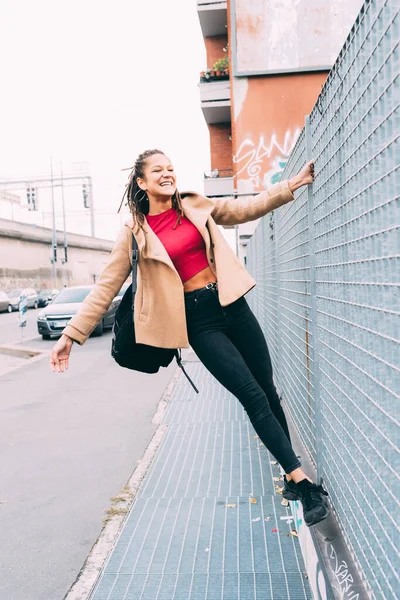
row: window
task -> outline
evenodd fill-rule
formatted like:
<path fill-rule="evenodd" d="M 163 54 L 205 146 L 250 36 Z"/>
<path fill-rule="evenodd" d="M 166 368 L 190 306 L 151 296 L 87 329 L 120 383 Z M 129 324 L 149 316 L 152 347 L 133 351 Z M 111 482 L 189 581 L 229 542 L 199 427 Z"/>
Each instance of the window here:
<path fill-rule="evenodd" d="M 90 292 L 92 288 L 88 287 L 86 288 L 66 288 L 60 291 L 60 292 L 53 301 L 52 304 L 65 303 L 78 303 L 83 301 Z"/>

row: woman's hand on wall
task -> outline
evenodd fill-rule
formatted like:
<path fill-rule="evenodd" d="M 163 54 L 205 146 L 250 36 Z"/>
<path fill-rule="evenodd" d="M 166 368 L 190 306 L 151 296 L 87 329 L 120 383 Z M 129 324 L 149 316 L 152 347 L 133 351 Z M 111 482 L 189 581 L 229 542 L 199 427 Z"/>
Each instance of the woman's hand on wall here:
<path fill-rule="evenodd" d="M 69 337 L 64 334 L 58 339 L 51 352 L 50 359 L 50 366 L 53 372 L 63 372 L 68 369 L 69 358 L 71 350 L 73 344 L 73 340 Z"/>
<path fill-rule="evenodd" d="M 303 186 L 313 183 L 315 177 L 314 164 L 314 160 L 310 160 L 312 161 L 307 162 L 303 168 L 299 171 L 297 175 L 296 175 L 288 181 L 290 191 L 293 193 L 294 191 Z"/>

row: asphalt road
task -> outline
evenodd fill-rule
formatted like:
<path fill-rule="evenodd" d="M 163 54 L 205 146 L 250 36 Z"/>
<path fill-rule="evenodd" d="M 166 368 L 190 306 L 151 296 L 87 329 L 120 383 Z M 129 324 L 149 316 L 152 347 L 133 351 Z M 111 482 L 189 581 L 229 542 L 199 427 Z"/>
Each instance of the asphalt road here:
<path fill-rule="evenodd" d="M 47 358 L 6 373 L 0 377 L 0 600 L 61 600 L 75 579 L 101 530 L 106 509 L 110 507 L 110 499 L 123 488 L 151 439 L 156 427 L 150 423 L 159 401 L 175 369 L 174 364 L 153 376 L 122 370 L 110 357 L 111 334 L 107 332 L 100 338 L 92 338 L 82 347 L 74 347 L 69 372 L 56 375 L 49 370 Z M 29 342 L 29 347 L 50 350 L 53 343 L 38 338 Z M 10 340 L 11 334 L 4 323 L 15 314 L 0 316 L 0 333 Z"/>
<path fill-rule="evenodd" d="M 0 313 L 0 345 L 5 344 L 18 343 L 22 340 L 24 344 L 26 340 L 38 335 L 37 328 L 37 314 L 44 309 L 41 308 L 37 309 L 28 309 L 26 313 L 26 318 L 27 322 L 26 327 L 22 328 L 19 327 L 19 312 L 7 313 Z"/>

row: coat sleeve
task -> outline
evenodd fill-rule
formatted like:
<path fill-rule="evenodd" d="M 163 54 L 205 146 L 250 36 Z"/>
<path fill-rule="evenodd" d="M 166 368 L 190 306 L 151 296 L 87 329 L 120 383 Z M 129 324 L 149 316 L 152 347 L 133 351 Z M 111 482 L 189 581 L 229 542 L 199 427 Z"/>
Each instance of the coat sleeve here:
<path fill-rule="evenodd" d="M 76 314 L 69 322 L 63 332 L 81 345 L 84 344 L 96 326 L 101 320 L 108 309 L 112 301 L 128 277 L 132 267 L 130 256 L 132 230 L 126 226 L 124 226 L 116 241 L 115 245 L 110 255 L 109 261 L 101 274 L 100 278 L 84 301 Z"/>
<path fill-rule="evenodd" d="M 271 186 L 266 190 L 256 195 L 243 198 L 229 198 L 217 200 L 214 208 L 211 214 L 215 222 L 220 225 L 235 225 L 258 219 L 266 214 L 287 203 L 294 200 L 294 196 L 289 188 L 288 181 L 284 180 Z"/>

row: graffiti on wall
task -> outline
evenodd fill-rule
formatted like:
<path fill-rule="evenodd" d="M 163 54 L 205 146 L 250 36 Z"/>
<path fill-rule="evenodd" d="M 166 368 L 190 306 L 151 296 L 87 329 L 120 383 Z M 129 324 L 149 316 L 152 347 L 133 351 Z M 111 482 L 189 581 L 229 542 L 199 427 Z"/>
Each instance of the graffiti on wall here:
<path fill-rule="evenodd" d="M 294 520 L 294 527 L 297 531 L 310 587 L 312 591 L 313 597 L 317 600 L 332 600 L 332 594 L 330 588 L 330 584 L 321 559 L 316 549 L 310 530 L 304 523 L 302 506 L 299 501 L 289 503 Z"/>
<path fill-rule="evenodd" d="M 251 138 L 246 138 L 240 145 L 234 159 L 237 166 L 237 172 L 238 184 L 242 183 L 241 188 L 245 187 L 247 191 L 257 191 L 265 188 L 269 185 L 278 182 L 285 167 L 289 156 L 296 143 L 301 130 L 297 127 L 294 131 L 288 130 L 284 135 L 283 140 L 279 140 L 274 132 L 268 141 L 262 134 L 258 141 L 254 142 Z"/>
<path fill-rule="evenodd" d="M 294 521 L 294 526 L 297 531 L 311 589 L 316 600 L 332 600 L 333 596 L 337 600 L 360 600 L 367 596 L 359 591 L 364 588 L 354 566 L 350 564 L 344 557 L 343 548 L 340 541 L 327 537 L 319 536 L 319 542 L 321 547 L 322 555 L 317 551 L 317 543 L 311 534 L 310 530 L 304 523 L 302 506 L 300 502 L 290 502 L 290 506 Z M 322 556 L 326 557 L 324 563 Z M 329 570 L 331 577 L 327 576 Z"/>
<path fill-rule="evenodd" d="M 355 588 L 355 578 L 352 573 L 350 568 L 345 560 L 340 559 L 333 544 L 329 544 L 328 550 L 329 550 L 328 556 L 331 561 L 330 566 L 333 572 L 335 579 L 335 584 L 333 584 L 338 596 L 342 600 L 360 600 L 360 595 Z"/>

